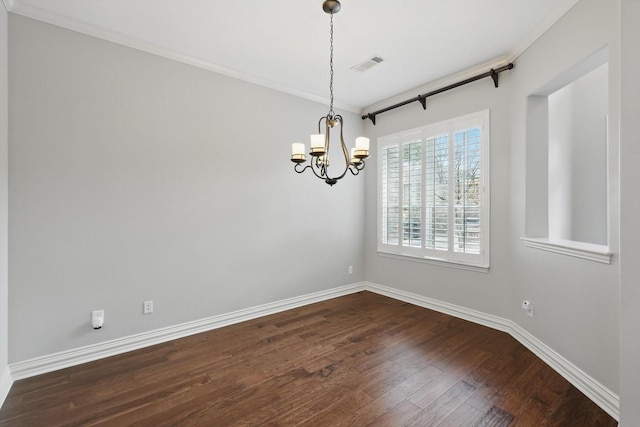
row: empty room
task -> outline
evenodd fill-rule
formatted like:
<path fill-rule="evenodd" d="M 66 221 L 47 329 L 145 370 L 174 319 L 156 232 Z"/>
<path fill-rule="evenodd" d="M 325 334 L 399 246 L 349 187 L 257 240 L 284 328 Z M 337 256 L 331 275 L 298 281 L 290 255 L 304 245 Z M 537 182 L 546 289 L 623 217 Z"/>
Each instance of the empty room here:
<path fill-rule="evenodd" d="M 640 426 L 640 0 L 4 0 L 0 6 L 0 426 L 116 425 L 451 426 Z"/>

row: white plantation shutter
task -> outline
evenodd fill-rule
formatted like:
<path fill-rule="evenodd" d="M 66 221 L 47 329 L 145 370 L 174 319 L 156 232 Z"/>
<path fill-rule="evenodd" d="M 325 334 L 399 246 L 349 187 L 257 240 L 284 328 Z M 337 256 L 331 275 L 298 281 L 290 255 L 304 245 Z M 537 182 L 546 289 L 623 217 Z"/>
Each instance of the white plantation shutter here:
<path fill-rule="evenodd" d="M 476 254 L 480 254 L 480 187 L 480 140 L 481 130 L 477 127 L 458 131 L 454 135 L 454 198 L 453 202 L 454 216 L 454 234 L 453 251 L 458 252 Z"/>
<path fill-rule="evenodd" d="M 414 247 L 420 248 L 422 240 L 422 164 L 422 145 L 420 141 L 403 144 L 402 182 L 403 188 L 402 206 L 403 232 L 403 246 Z"/>
<path fill-rule="evenodd" d="M 379 174 L 379 251 L 442 261 L 488 267 L 489 208 L 486 203 L 488 187 L 488 135 L 489 113 L 486 111 L 397 134 L 380 138 L 378 142 L 380 163 Z"/>
<path fill-rule="evenodd" d="M 399 238 L 400 211 L 399 206 L 399 189 L 400 183 L 399 178 L 399 169 L 400 163 L 399 150 L 399 146 L 391 146 L 386 148 L 380 153 L 381 165 L 381 171 L 382 193 L 381 197 L 382 213 L 381 217 L 382 231 L 382 242 L 386 244 L 399 244 Z"/>
<path fill-rule="evenodd" d="M 448 205 L 449 195 L 448 154 L 448 134 L 430 137 L 426 141 L 426 208 L 425 217 L 426 237 L 425 248 L 430 249 L 444 251 L 448 250 L 449 222 L 449 212 Z"/>

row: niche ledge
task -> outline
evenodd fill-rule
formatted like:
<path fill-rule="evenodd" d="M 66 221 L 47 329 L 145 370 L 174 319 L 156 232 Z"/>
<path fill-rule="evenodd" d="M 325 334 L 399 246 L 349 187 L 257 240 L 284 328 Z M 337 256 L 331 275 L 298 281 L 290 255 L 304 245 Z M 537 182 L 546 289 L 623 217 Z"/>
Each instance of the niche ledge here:
<path fill-rule="evenodd" d="M 611 264 L 611 259 L 613 255 L 608 246 L 599 245 L 567 240 L 555 240 L 551 241 L 547 238 L 537 238 L 521 237 L 521 240 L 526 247 L 548 251 L 561 254 L 589 260 L 607 264 Z"/>

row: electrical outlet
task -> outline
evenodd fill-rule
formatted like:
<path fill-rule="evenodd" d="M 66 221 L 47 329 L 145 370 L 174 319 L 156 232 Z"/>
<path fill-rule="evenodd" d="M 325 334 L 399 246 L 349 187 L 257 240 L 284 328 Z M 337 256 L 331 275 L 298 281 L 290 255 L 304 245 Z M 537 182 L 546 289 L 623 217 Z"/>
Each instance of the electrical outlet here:
<path fill-rule="evenodd" d="M 147 301 L 143 303 L 143 314 L 149 314 L 153 312 L 153 301 Z"/>
<path fill-rule="evenodd" d="M 351 275 L 353 274 L 353 266 L 349 266 L 348 269 L 348 274 Z"/>
<path fill-rule="evenodd" d="M 94 310 L 96 311 L 92 311 L 92 327 L 95 329 L 101 329 L 104 323 L 104 310 Z"/>
<path fill-rule="evenodd" d="M 533 303 L 530 301 L 526 300 L 522 302 L 522 309 L 526 312 L 527 316 L 532 317 L 533 317 Z"/>

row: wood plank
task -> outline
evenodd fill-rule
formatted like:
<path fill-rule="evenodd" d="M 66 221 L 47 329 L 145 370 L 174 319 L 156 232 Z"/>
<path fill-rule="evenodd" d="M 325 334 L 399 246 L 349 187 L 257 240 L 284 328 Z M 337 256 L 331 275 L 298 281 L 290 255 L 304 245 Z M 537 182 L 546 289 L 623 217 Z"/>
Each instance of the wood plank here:
<path fill-rule="evenodd" d="M 467 404 L 468 403 L 463 403 L 437 425 L 439 427 L 450 427 L 473 426 L 479 422 L 484 415 L 482 412 Z"/>
<path fill-rule="evenodd" d="M 422 409 L 407 400 L 407 398 L 419 390 L 436 380 L 443 372 L 432 366 L 430 366 L 415 374 L 377 398 L 370 403 L 355 410 L 351 418 L 352 425 L 367 425 L 374 422 L 387 423 L 397 417 L 397 425 L 404 419 L 404 415 L 392 415 L 397 413 L 398 408 L 409 408 L 414 414 L 406 419 L 410 419 Z"/>
<path fill-rule="evenodd" d="M 414 426 L 418 427 L 435 426 L 439 424 L 464 403 L 467 398 L 476 390 L 476 387 L 463 381 L 459 381 L 451 387 L 434 401 L 424 408 L 424 409 L 408 422 L 403 425 L 408 426 Z"/>
<path fill-rule="evenodd" d="M 505 427 L 510 426 L 514 419 L 513 415 L 493 405 L 489 410 L 483 417 L 480 421 L 475 424 L 474 427 Z M 522 424 L 523 426 L 528 424 Z"/>
<path fill-rule="evenodd" d="M 404 424 L 417 415 L 422 409 L 408 401 L 404 400 L 402 402 L 386 411 L 381 415 L 366 425 L 372 427 L 396 427 Z M 364 425 L 366 424 L 350 424 L 353 425 Z"/>
<path fill-rule="evenodd" d="M 169 342 L 16 382 L 0 411 L 0 426 L 102 425 L 117 426 L 136 424 L 159 426 L 168 425 L 361 425 L 518 426 L 616 426 L 615 421 L 525 348 L 507 334 L 406 303 L 367 292 L 360 292 Z"/>

